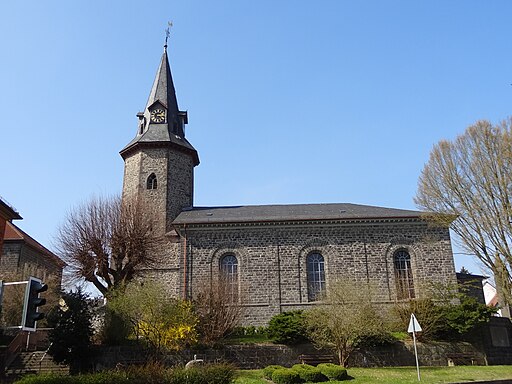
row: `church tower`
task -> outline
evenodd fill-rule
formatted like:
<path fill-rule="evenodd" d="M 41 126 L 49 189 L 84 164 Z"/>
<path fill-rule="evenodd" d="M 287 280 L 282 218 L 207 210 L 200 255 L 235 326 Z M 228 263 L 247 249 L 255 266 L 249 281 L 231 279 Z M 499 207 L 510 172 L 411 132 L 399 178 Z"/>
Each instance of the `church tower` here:
<path fill-rule="evenodd" d="M 122 149 L 120 153 L 125 163 L 123 190 L 123 200 L 137 198 L 143 205 L 146 212 L 152 215 L 154 230 L 163 235 L 171 229 L 171 223 L 182 210 L 193 205 L 194 167 L 200 163 L 197 152 L 185 137 L 185 126 L 188 122 L 187 112 L 179 110 L 167 54 L 167 45 L 165 45 L 160 64 L 144 111 L 137 113 L 138 121 L 136 137 Z"/>

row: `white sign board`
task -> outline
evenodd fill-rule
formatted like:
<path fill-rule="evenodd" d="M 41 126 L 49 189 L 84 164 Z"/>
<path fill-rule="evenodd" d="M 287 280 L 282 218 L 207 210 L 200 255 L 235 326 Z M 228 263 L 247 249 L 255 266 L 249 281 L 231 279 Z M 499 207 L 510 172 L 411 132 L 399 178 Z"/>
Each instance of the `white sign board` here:
<path fill-rule="evenodd" d="M 408 329 L 407 333 L 421 332 L 422 330 L 422 329 L 414 314 L 411 314 L 410 323 L 409 321 Z"/>

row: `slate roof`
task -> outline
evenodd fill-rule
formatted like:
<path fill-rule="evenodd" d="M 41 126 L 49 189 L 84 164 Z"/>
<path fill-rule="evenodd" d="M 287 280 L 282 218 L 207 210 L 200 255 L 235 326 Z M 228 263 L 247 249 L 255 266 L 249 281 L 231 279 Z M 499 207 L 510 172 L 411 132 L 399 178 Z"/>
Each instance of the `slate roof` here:
<path fill-rule="evenodd" d="M 288 205 L 260 205 L 213 207 L 195 207 L 181 212 L 172 223 L 177 225 L 186 224 L 233 223 L 269 222 L 290 221 L 338 220 L 367 219 L 418 218 L 424 213 L 419 211 L 407 210 L 346 203 L 333 203 L 329 204 L 310 204 Z"/>
<path fill-rule="evenodd" d="M 169 131 L 167 124 L 151 124 L 151 129 L 146 130 L 142 135 L 138 135 L 127 144 L 120 152 L 122 154 L 128 150 L 136 144 L 167 144 L 176 145 L 195 152 L 195 148 L 183 137 L 181 137 L 170 132 Z M 196 160 L 197 164 L 199 163 L 199 160 Z M 198 157 L 196 153 L 195 157 Z"/>
<path fill-rule="evenodd" d="M 199 164 L 199 160 L 197 152 L 193 146 L 186 140 L 184 130 L 176 127 L 182 127 L 176 123 L 182 119 L 187 123 L 187 113 L 179 110 L 174 86 L 167 54 L 167 46 L 165 46 L 159 67 L 144 111 L 137 114 L 140 119 L 143 115 L 147 124 L 142 135 L 138 130 L 136 135 L 120 152 L 122 156 L 127 152 L 138 144 L 149 145 L 172 145 L 193 153 L 195 165 Z M 167 111 L 167 115 L 166 122 L 157 124 L 150 121 L 150 109 L 155 103 L 159 103 L 165 107 Z"/>
<path fill-rule="evenodd" d="M 4 241 L 22 241 L 39 252 L 53 261 L 53 262 L 61 267 L 65 267 L 67 264 L 52 252 L 46 248 L 37 241 L 11 222 L 6 222 L 5 232 L 4 237 Z"/>

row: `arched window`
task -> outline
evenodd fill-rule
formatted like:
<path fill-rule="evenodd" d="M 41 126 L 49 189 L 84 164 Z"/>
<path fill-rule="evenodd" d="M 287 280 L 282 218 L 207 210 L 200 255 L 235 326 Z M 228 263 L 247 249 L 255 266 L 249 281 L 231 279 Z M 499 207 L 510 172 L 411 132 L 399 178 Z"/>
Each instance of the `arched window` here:
<path fill-rule="evenodd" d="M 415 297 L 414 289 L 413 276 L 411 266 L 411 259 L 409 253 L 405 250 L 398 250 L 394 255 L 395 280 L 396 282 L 397 298 L 400 300 L 406 299 L 410 299 Z"/>
<path fill-rule="evenodd" d="M 229 297 L 229 302 L 236 302 L 238 297 L 238 261 L 236 257 L 231 254 L 227 254 L 222 257 L 220 261 L 220 271 L 226 285 L 226 293 Z"/>
<path fill-rule="evenodd" d="M 307 273 L 308 293 L 308 297 L 309 301 L 313 301 L 320 300 L 325 294 L 326 287 L 325 280 L 324 260 L 323 256 L 319 253 L 312 253 L 308 255 L 306 260 L 307 264 Z"/>
<path fill-rule="evenodd" d="M 153 173 L 151 173 L 147 180 L 147 189 L 157 189 L 157 179 L 155 174 Z"/>

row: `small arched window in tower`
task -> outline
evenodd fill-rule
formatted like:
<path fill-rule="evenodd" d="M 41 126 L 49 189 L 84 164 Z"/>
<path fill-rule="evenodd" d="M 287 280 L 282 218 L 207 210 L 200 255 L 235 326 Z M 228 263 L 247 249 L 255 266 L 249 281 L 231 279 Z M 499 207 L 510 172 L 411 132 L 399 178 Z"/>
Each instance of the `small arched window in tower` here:
<path fill-rule="evenodd" d="M 395 281 L 396 281 L 397 299 L 402 300 L 411 299 L 415 297 L 413 277 L 411 266 L 411 258 L 408 252 L 402 249 L 395 252 L 394 257 Z"/>
<path fill-rule="evenodd" d="M 148 178 L 147 181 L 147 189 L 157 189 L 157 179 L 155 174 L 153 173 L 151 173 Z"/>
<path fill-rule="evenodd" d="M 324 263 L 324 259 L 322 255 L 318 252 L 314 252 L 309 254 L 306 259 L 307 267 L 307 275 L 308 297 L 309 301 L 316 301 L 321 299 L 325 295 L 326 287 L 325 274 Z"/>
<path fill-rule="evenodd" d="M 238 298 L 238 261 L 236 257 L 232 254 L 227 254 L 222 257 L 220 261 L 221 283 L 225 288 L 229 303 L 230 302 L 236 302 Z"/>

